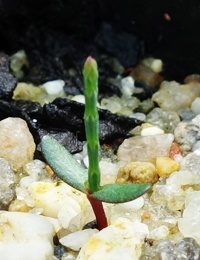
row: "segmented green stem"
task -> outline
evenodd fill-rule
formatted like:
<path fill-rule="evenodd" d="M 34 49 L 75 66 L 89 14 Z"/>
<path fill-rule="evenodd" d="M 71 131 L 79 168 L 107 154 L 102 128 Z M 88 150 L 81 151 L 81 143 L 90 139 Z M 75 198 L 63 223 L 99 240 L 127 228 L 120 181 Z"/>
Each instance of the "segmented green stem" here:
<path fill-rule="evenodd" d="M 88 178 L 89 191 L 92 193 L 100 189 L 100 180 L 99 157 L 99 118 L 97 106 L 98 86 L 98 70 L 96 61 L 92 57 L 88 57 L 85 63 L 83 71 L 84 80 L 85 110 L 84 117 L 86 136 L 89 161 Z"/>

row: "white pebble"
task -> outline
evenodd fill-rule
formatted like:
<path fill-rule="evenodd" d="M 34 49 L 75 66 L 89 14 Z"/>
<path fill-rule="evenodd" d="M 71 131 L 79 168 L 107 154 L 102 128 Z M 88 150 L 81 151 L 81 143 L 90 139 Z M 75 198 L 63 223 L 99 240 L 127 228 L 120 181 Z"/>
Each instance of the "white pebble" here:
<path fill-rule="evenodd" d="M 53 259 L 53 251 L 52 238 L 56 231 L 54 228 L 54 226 L 47 218 L 29 213 L 13 212 L 0 211 L 0 227 L 1 225 L 0 234 L 1 239 L 0 248 L 0 253 L 1 259 L 8 260 L 33 260 L 38 259 L 42 260 L 49 259 Z"/>
<path fill-rule="evenodd" d="M 141 136 L 147 136 L 160 134 L 164 134 L 164 131 L 160 128 L 156 126 L 150 126 L 152 127 L 147 127 L 142 129 L 141 132 Z"/>
<path fill-rule="evenodd" d="M 193 113 L 197 115 L 200 114 L 200 97 L 196 97 L 192 103 L 191 105 L 191 109 L 193 112 Z"/>
<path fill-rule="evenodd" d="M 61 244 L 75 251 L 81 250 L 80 249 L 88 240 L 93 235 L 99 232 L 98 231 L 97 229 L 86 229 L 84 230 L 78 231 L 61 238 L 60 240 L 59 240 Z"/>
<path fill-rule="evenodd" d="M 71 98 L 71 100 L 75 101 L 79 103 L 85 104 L 85 99 L 84 95 L 83 95 L 79 94 L 81 95 L 76 95 Z"/>
<path fill-rule="evenodd" d="M 131 96 L 134 92 L 135 89 L 134 80 L 131 76 L 130 76 L 123 78 L 121 81 L 121 89 L 120 89 L 122 94 L 125 96 Z"/>
<path fill-rule="evenodd" d="M 64 88 L 65 82 L 62 80 L 52 80 L 54 81 L 49 81 L 43 84 L 42 86 L 49 95 L 54 95 L 58 94 L 63 91 L 63 86 Z"/>
<path fill-rule="evenodd" d="M 139 259 L 141 254 L 141 247 L 143 243 L 145 236 L 146 236 L 143 224 L 139 222 L 137 224 L 137 229 L 135 229 L 135 226 L 132 221 L 124 218 L 118 218 L 114 224 L 110 225 L 91 237 L 87 242 L 81 249 L 77 258 L 77 260 L 87 259 L 90 260 L 113 259 L 118 260 L 124 259 L 128 260 L 135 259 Z M 137 231 L 142 229 L 141 234 Z"/>

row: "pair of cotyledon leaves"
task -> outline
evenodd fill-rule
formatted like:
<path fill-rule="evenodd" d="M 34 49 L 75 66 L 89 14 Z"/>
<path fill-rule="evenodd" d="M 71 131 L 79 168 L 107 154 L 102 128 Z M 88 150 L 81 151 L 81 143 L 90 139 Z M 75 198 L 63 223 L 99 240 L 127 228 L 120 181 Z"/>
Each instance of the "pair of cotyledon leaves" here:
<path fill-rule="evenodd" d="M 46 160 L 57 176 L 65 182 L 76 189 L 88 195 L 87 183 L 88 179 L 88 174 L 87 170 L 80 165 L 74 158 L 58 141 L 53 138 L 49 136 L 45 136 L 42 140 L 42 152 Z M 133 200 L 142 195 L 152 186 L 146 183 L 142 184 L 127 183 L 123 184 L 118 184 L 112 183 L 114 184 L 108 184 L 100 187 L 98 191 L 93 192 L 90 196 L 98 200 L 109 203 L 121 203 Z"/>

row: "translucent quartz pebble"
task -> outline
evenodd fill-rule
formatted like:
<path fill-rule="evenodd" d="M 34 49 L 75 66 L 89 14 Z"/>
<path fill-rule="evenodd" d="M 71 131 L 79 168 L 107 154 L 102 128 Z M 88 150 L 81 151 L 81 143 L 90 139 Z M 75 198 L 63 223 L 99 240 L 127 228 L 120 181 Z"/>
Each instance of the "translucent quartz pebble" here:
<path fill-rule="evenodd" d="M 109 98 L 103 98 L 101 102 L 101 107 L 102 109 L 106 109 L 113 113 L 119 113 L 121 109 L 120 98 L 116 96 L 113 96 Z"/>
<path fill-rule="evenodd" d="M 147 161 L 154 162 L 155 158 L 157 157 L 164 156 L 168 156 L 169 154 L 169 150 L 171 146 L 174 139 L 174 138 L 173 134 L 158 134 L 160 135 L 146 136 L 135 136 L 124 140 L 123 143 L 119 146 L 118 153 L 118 160 L 131 162 L 129 161 Z"/>
<path fill-rule="evenodd" d="M 162 129 L 167 133 L 173 133 L 174 131 L 174 130 L 180 121 L 179 115 L 176 112 L 172 111 L 167 111 L 160 108 L 154 108 L 147 116 L 146 122 L 156 125 Z"/>
<path fill-rule="evenodd" d="M 15 194 L 15 189 L 14 185 L 13 185 L 16 180 L 16 177 L 11 168 L 9 164 L 5 159 L 1 158 L 0 159 L 0 209 L 5 209 L 9 204 L 12 200 Z"/>
<path fill-rule="evenodd" d="M 175 141 L 179 144 L 182 151 L 185 154 L 191 151 L 195 145 L 197 141 L 199 141 L 200 122 L 200 116 L 198 115 L 190 121 L 186 122 L 180 122 L 176 128 L 175 129 L 174 133 Z"/>
<path fill-rule="evenodd" d="M 0 255 L 2 260 L 28 260 L 26 259 L 34 260 L 39 259 L 37 260 L 53 259 L 53 251 L 52 238 L 58 230 L 59 226 L 58 221 L 54 219 L 50 221 L 50 218 L 46 218 L 35 214 L 16 212 L 12 212 L 0 211 L 0 227 L 1 225 L 0 234 L 1 239 L 0 248 Z"/>
<path fill-rule="evenodd" d="M 180 170 L 184 171 L 188 171 L 190 176 L 191 174 L 193 178 L 189 184 L 200 184 L 200 170 L 199 172 L 200 166 L 200 149 L 198 149 L 184 157 L 180 164 Z"/>
<path fill-rule="evenodd" d="M 124 96 L 121 98 L 120 98 L 117 96 L 113 96 L 108 98 L 103 98 L 101 101 L 101 107 L 102 109 L 106 109 L 112 112 L 113 113 L 117 113 L 121 115 L 129 116 L 132 115 L 134 109 L 138 107 L 140 103 L 139 99 L 135 97 L 129 96 Z"/>
<path fill-rule="evenodd" d="M 171 210 L 179 210 L 183 208 L 184 203 L 185 199 L 184 199 L 185 194 L 183 189 L 175 184 L 167 185 L 163 185 L 158 183 L 153 186 L 153 192 L 151 196 L 151 200 L 152 200 L 157 204 L 168 207 Z"/>
<path fill-rule="evenodd" d="M 6 118 L 0 122 L 0 157 L 4 158 L 5 159 L 10 163 L 12 168 L 17 170 L 22 167 L 22 166 L 28 162 L 33 159 L 33 155 L 35 150 L 35 144 L 32 136 L 25 121 L 19 118 Z"/>
<path fill-rule="evenodd" d="M 130 216 L 130 220 L 132 218 L 131 215 L 131 213 L 137 212 L 139 210 L 144 206 L 144 199 L 142 196 L 138 198 L 129 202 L 123 203 L 119 203 L 112 206 L 114 207 L 111 207 L 110 221 L 111 223 L 119 217 L 122 217 L 126 215 L 127 217 Z"/>
<path fill-rule="evenodd" d="M 200 243 L 200 231 L 199 233 L 200 227 L 200 191 L 196 191 L 189 193 L 186 197 L 185 203 L 186 202 L 185 208 L 183 212 L 182 219 L 181 217 L 178 221 L 178 226 L 180 231 L 183 235 L 187 237 L 188 236 L 193 238 L 198 242 L 196 243 Z"/>
<path fill-rule="evenodd" d="M 154 247 L 153 250 L 153 254 L 159 258 L 157 259 L 168 260 L 166 259 L 174 260 L 176 259 L 174 255 L 173 257 L 173 245 L 170 241 L 164 240 L 159 241 Z"/>
<path fill-rule="evenodd" d="M 36 181 L 50 180 L 51 177 L 50 174 L 48 174 L 46 170 L 45 163 L 41 161 L 36 159 L 29 162 L 25 165 L 23 169 L 24 169 L 25 173 L 26 173 L 29 175 L 24 177 L 20 180 L 20 186 L 26 188 L 28 188 L 30 184 Z"/>
<path fill-rule="evenodd" d="M 163 240 L 159 241 L 152 247 L 150 251 L 144 252 L 140 259 L 141 260 L 192 260 L 199 260 L 200 258 L 200 247 L 193 238 L 187 237 L 185 238 L 184 238 L 175 245 L 174 245 L 168 240 Z"/>
<path fill-rule="evenodd" d="M 160 107 L 166 110 L 171 110 L 177 112 L 179 111 L 190 107 L 193 101 L 196 97 L 200 96 L 200 85 L 198 82 L 194 82 L 189 84 L 180 85 L 180 84 L 174 81 L 169 82 L 165 81 L 164 80 L 161 84 L 159 91 L 155 93 L 152 97 L 152 100 L 157 103 Z"/>
<path fill-rule="evenodd" d="M 183 260 L 181 259 L 190 260 L 199 260 L 200 258 L 200 247 L 194 239 L 190 237 L 185 237 L 187 238 L 183 238 L 174 248 L 174 251 L 178 259 Z"/>

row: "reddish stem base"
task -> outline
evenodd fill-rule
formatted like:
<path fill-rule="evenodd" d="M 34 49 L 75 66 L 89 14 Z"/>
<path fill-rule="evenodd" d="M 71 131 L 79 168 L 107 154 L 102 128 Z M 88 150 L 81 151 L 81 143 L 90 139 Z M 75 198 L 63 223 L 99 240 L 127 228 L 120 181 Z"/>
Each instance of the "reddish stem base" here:
<path fill-rule="evenodd" d="M 101 201 L 97 200 L 94 198 L 93 198 L 89 195 L 87 195 L 87 197 L 92 207 L 96 218 L 97 223 L 97 227 L 99 230 L 103 230 L 102 229 L 107 227 L 108 226 L 107 221 L 107 220 L 103 206 Z"/>

